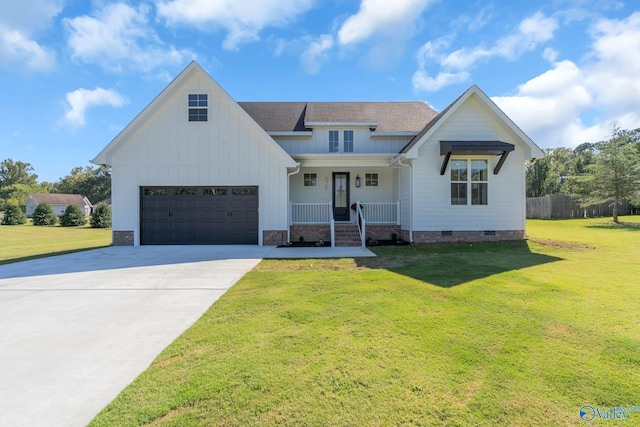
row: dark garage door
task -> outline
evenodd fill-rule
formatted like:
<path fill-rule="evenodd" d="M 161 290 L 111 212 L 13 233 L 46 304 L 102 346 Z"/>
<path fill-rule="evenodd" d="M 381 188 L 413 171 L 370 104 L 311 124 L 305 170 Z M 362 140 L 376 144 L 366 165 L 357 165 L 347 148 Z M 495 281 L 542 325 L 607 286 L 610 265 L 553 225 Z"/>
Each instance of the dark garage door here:
<path fill-rule="evenodd" d="M 258 244 L 258 187 L 141 187 L 141 244 Z"/>

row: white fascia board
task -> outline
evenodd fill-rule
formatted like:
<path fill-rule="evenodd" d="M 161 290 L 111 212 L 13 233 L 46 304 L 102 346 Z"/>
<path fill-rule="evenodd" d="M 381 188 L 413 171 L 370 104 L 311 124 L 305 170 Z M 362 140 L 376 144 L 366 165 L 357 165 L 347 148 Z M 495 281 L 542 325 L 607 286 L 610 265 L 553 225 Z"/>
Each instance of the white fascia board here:
<path fill-rule="evenodd" d="M 336 154 L 290 154 L 296 161 L 300 162 L 303 167 L 352 167 L 365 166 L 388 167 L 391 159 L 397 154 L 393 153 L 381 153 L 367 154 L 340 153 Z"/>
<path fill-rule="evenodd" d="M 306 128 L 308 127 L 334 126 L 339 127 L 377 127 L 379 122 L 306 122 L 306 120 L 304 124 Z"/>
<path fill-rule="evenodd" d="M 412 137 L 418 135 L 418 132 L 404 131 L 402 132 L 371 132 L 370 136 L 373 138 L 378 137 Z"/>
<path fill-rule="evenodd" d="M 313 135 L 312 131 L 291 131 L 285 132 L 281 131 L 278 131 L 274 132 L 268 132 L 269 135 L 273 137 L 312 137 Z"/>

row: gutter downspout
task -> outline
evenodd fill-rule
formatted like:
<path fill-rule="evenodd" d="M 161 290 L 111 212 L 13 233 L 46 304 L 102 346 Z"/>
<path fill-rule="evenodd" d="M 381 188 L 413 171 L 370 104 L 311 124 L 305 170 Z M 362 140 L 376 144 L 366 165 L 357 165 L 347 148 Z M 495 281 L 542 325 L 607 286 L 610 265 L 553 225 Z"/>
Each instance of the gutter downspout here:
<path fill-rule="evenodd" d="M 409 191 L 410 195 L 409 200 L 409 240 L 412 245 L 413 243 L 413 197 L 414 199 L 413 190 L 413 180 L 412 165 L 410 164 L 408 165 L 401 162 L 406 159 L 404 156 L 395 159 L 397 164 L 401 166 L 409 169 Z"/>
<path fill-rule="evenodd" d="M 296 170 L 287 174 L 287 212 L 288 210 L 287 217 L 287 243 L 291 241 L 290 237 L 291 217 L 291 212 L 290 189 L 290 178 L 291 176 L 299 173 L 301 169 L 301 163 L 296 161 Z"/>

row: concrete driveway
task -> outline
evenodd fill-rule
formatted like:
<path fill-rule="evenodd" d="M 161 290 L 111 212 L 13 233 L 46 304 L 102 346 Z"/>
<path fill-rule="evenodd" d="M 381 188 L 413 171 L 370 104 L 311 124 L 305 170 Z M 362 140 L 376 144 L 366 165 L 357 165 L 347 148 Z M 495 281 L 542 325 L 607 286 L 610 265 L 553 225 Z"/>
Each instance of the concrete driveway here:
<path fill-rule="evenodd" d="M 142 247 L 113 247 L 0 266 L 0 423 L 4 426 L 84 426 L 125 387 L 148 366 L 161 351 L 199 318 L 212 303 L 271 251 L 274 247 L 240 246 L 146 246 Z"/>

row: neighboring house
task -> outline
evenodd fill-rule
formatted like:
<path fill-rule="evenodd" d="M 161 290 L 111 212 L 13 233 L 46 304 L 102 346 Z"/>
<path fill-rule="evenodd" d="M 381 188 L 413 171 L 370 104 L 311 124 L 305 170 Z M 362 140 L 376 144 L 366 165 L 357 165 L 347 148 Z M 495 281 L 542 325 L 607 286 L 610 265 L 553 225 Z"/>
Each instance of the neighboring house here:
<path fill-rule="evenodd" d="M 46 203 L 50 205 L 56 215 L 62 215 L 68 206 L 74 204 L 78 206 L 83 211 L 86 216 L 91 215 L 93 206 L 87 198 L 80 195 L 74 194 L 39 193 L 30 193 L 26 202 L 26 213 L 27 217 L 32 217 L 37 206 L 41 203 Z"/>
<path fill-rule="evenodd" d="M 341 244 L 363 244 L 366 238 L 389 239 L 392 233 L 411 242 L 469 241 L 524 238 L 525 227 L 525 162 L 544 154 L 476 85 L 471 87 L 439 114 L 422 102 L 302 102 L 236 103 L 197 63 L 193 61 L 91 162 L 112 167 L 113 245 L 166 244 L 280 244 L 303 237 L 306 241 L 323 239 Z M 348 240 L 349 231 L 357 236 L 356 242 Z"/>

